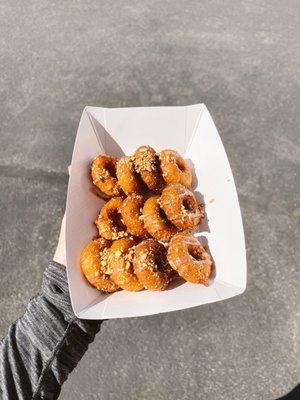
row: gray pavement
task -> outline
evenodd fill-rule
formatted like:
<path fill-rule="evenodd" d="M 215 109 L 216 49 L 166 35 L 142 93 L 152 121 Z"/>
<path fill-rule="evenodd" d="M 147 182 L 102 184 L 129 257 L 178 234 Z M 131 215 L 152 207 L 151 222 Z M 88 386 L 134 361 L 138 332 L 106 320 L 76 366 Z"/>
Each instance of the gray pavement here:
<path fill-rule="evenodd" d="M 292 389 L 300 378 L 296 350 L 297 322 L 296 268 L 296 238 L 299 233 L 299 164 L 300 158 L 299 127 L 299 1 L 293 1 L 207 1 L 70 1 L 15 1 L 0 2 L 0 243 L 0 335 L 5 334 L 9 325 L 24 311 L 26 304 L 39 288 L 44 267 L 53 254 L 64 209 L 67 184 L 66 168 L 70 160 L 78 122 L 84 105 L 115 106 L 178 105 L 206 102 L 220 132 L 234 173 L 243 215 L 248 257 L 248 288 L 243 295 L 230 300 L 185 311 L 135 319 L 114 320 L 103 324 L 101 332 L 63 388 L 60 399 L 192 400 L 196 399 L 263 400 L 276 399 Z"/>

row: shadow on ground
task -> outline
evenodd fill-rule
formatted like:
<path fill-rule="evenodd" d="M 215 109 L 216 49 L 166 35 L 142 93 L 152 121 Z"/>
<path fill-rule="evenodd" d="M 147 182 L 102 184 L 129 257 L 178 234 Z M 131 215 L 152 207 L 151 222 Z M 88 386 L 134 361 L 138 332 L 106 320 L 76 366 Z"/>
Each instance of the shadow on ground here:
<path fill-rule="evenodd" d="M 300 398 L 300 384 L 298 384 L 292 391 L 281 397 L 276 400 L 299 400 Z"/>

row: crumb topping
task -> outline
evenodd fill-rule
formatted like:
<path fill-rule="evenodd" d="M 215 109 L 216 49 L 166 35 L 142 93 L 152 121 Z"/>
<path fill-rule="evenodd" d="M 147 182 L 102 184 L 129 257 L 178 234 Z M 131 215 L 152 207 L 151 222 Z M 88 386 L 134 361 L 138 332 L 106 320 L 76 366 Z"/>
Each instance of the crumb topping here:
<path fill-rule="evenodd" d="M 115 257 L 118 258 L 122 255 L 122 250 L 117 250 L 114 254 Z"/>
<path fill-rule="evenodd" d="M 176 163 L 176 159 L 175 159 L 174 155 L 173 155 L 169 153 L 165 156 L 164 160 L 165 162 L 170 163 Z"/>
<path fill-rule="evenodd" d="M 189 213 L 188 212 L 184 206 L 185 205 L 181 204 L 181 209 L 180 218 L 183 223 L 189 216 Z"/>
<path fill-rule="evenodd" d="M 156 162 L 155 157 L 152 153 L 147 147 L 142 147 L 144 148 L 140 148 L 138 157 L 135 157 L 135 168 L 138 173 L 147 171 L 148 172 L 156 171 Z"/>
<path fill-rule="evenodd" d="M 158 273 L 161 268 L 165 265 L 165 261 L 160 254 L 154 254 L 155 249 L 149 248 L 151 249 L 143 249 L 143 250 L 139 255 L 139 265 L 138 272 L 141 272 L 147 270 L 149 271 Z"/>
<path fill-rule="evenodd" d="M 100 253 L 100 264 L 103 271 L 105 275 L 111 275 L 112 271 L 113 272 L 109 265 L 109 259 L 110 255 L 109 254 L 109 250 L 108 248 L 104 248 Z"/>
<path fill-rule="evenodd" d="M 119 260 L 123 262 L 121 264 L 117 264 L 119 265 L 117 269 L 119 271 L 117 272 L 122 272 L 124 268 L 128 271 L 132 267 L 132 263 L 134 255 L 134 252 L 135 246 L 133 246 L 127 251 L 125 251 L 122 247 L 116 250 L 114 253 L 110 254 L 110 260 L 114 259 L 116 260 L 120 259 Z M 124 261 L 124 265 L 123 263 Z"/>
<path fill-rule="evenodd" d="M 132 246 L 128 251 L 125 256 L 125 260 L 130 263 L 133 261 L 135 250 L 135 246 Z"/>
<path fill-rule="evenodd" d="M 115 240 L 128 236 L 128 232 L 124 231 L 125 230 L 118 231 L 114 228 L 111 232 L 112 232 L 112 240 Z"/>
<path fill-rule="evenodd" d="M 139 209 L 140 215 L 138 216 L 138 220 L 143 221 L 144 221 L 143 209 L 141 208 Z"/>

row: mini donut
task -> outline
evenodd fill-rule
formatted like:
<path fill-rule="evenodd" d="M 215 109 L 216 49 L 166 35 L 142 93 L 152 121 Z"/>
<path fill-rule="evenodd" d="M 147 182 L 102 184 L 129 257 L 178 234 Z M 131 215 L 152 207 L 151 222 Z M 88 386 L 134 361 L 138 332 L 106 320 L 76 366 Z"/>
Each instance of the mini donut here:
<path fill-rule="evenodd" d="M 135 241 L 131 238 L 121 238 L 123 239 L 116 240 L 108 250 L 108 258 L 109 272 L 111 272 L 111 279 L 120 287 L 125 290 L 132 291 L 139 291 L 145 288 L 139 281 L 137 277 L 134 272 L 132 263 L 134 254 L 134 249 Z"/>
<path fill-rule="evenodd" d="M 139 280 L 145 288 L 154 291 L 160 291 L 165 289 L 169 283 L 172 277 L 171 270 L 167 260 L 167 252 L 164 245 L 152 239 L 147 239 L 140 243 L 135 248 L 135 252 L 133 261 L 134 271 Z"/>
<path fill-rule="evenodd" d="M 169 245 L 167 258 L 172 268 L 177 271 L 180 276 L 191 283 L 199 283 L 208 286 L 209 278 L 211 274 L 213 262 L 211 257 L 205 249 L 191 233 L 187 232 L 180 232 L 173 237 L 170 242 Z"/>
<path fill-rule="evenodd" d="M 192 174 L 189 167 L 185 161 L 176 151 L 172 150 L 164 150 L 159 153 L 160 166 L 164 180 L 169 184 L 172 183 L 179 183 L 188 188 L 190 188 L 192 184 Z"/>
<path fill-rule="evenodd" d="M 187 229 L 191 229 L 195 227 L 199 224 L 201 220 L 204 216 L 204 212 L 202 206 L 198 204 L 196 199 L 193 193 L 185 187 L 179 184 L 170 184 L 163 190 L 160 201 L 161 206 L 166 214 L 167 218 L 180 230 Z"/>
<path fill-rule="evenodd" d="M 152 191 L 159 194 L 165 185 L 158 162 L 158 158 L 156 154 L 154 149 L 149 146 L 141 146 L 135 151 L 134 156 L 134 164 L 136 172 L 138 172 L 146 186 Z"/>
<path fill-rule="evenodd" d="M 122 190 L 116 176 L 116 160 L 114 157 L 106 155 L 100 155 L 94 159 L 91 166 L 91 175 L 93 183 L 98 188 L 109 197 L 119 196 L 122 194 Z"/>
<path fill-rule="evenodd" d="M 80 261 L 80 266 L 83 273 L 88 282 L 99 290 L 110 293 L 116 291 L 119 287 L 110 277 L 106 268 L 105 253 L 110 243 L 110 242 L 103 238 L 99 238 L 89 242 L 83 250 L 81 254 Z"/>
<path fill-rule="evenodd" d="M 143 207 L 145 200 L 143 196 L 134 194 L 129 196 L 124 200 L 120 209 L 123 221 L 127 228 L 129 233 L 133 235 L 141 238 L 145 238 L 149 237 L 149 234 L 145 227 L 143 219 L 142 207 Z"/>
<path fill-rule="evenodd" d="M 160 196 L 151 196 L 145 203 L 143 208 L 143 212 L 144 224 L 146 229 L 155 239 L 163 241 L 168 241 L 174 234 L 178 232 L 178 230 L 167 218 L 163 210 L 160 205 Z"/>
<path fill-rule="evenodd" d="M 134 194 L 144 194 L 144 187 L 142 182 L 140 178 L 136 172 L 134 167 L 134 163 L 132 158 L 128 156 L 123 156 L 117 163 L 116 170 L 116 174 L 120 185 L 123 190 L 127 195 Z"/>
<path fill-rule="evenodd" d="M 120 210 L 123 200 L 121 197 L 116 197 L 111 199 L 104 205 L 100 211 L 98 218 L 95 223 L 99 231 L 100 236 L 104 237 L 105 239 L 114 240 L 128 235 L 126 227 L 123 223 Z"/>

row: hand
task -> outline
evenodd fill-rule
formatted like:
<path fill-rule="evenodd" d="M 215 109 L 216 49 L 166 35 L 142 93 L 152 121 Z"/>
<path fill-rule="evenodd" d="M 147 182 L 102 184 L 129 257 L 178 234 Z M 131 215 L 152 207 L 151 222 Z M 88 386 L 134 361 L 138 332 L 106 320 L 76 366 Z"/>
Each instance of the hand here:
<path fill-rule="evenodd" d="M 58 243 L 57 246 L 53 259 L 56 262 L 64 266 L 66 266 L 66 251 L 65 236 L 66 214 L 64 214 L 61 225 Z M 71 171 L 71 166 L 68 166 L 68 170 L 69 176 Z"/>
<path fill-rule="evenodd" d="M 56 262 L 63 265 L 64 266 L 66 266 L 66 259 L 65 232 L 65 220 L 66 218 L 65 213 L 62 220 L 61 226 L 58 243 L 57 246 L 53 259 Z"/>

